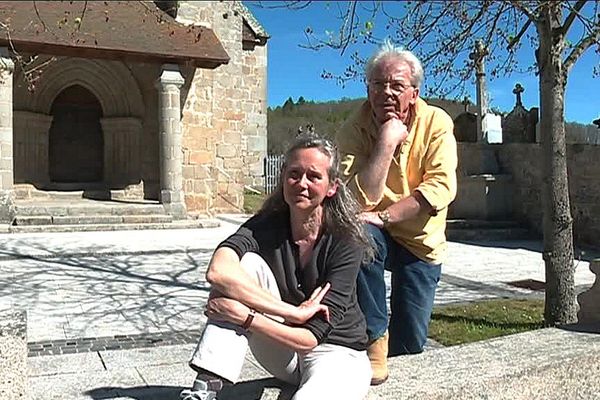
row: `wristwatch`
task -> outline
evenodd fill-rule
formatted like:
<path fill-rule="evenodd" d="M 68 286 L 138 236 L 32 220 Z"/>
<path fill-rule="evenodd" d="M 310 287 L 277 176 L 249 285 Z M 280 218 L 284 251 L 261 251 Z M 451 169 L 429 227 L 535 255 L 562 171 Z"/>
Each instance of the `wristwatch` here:
<path fill-rule="evenodd" d="M 385 225 L 387 225 L 389 223 L 390 219 L 390 214 L 388 210 L 386 209 L 387 210 L 379 211 L 377 214 L 380 219 L 383 223 Z"/>

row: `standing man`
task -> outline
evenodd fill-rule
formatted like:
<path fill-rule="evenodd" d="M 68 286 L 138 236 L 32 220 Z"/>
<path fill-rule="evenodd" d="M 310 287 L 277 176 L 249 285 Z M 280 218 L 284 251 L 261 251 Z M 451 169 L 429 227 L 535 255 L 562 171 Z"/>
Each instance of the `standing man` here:
<path fill-rule="evenodd" d="M 453 122 L 449 115 L 439 108 L 429 105 L 419 97 L 419 88 L 423 79 L 423 70 L 420 62 L 412 52 L 401 50 L 387 40 L 366 64 L 367 100 L 336 136 L 342 156 L 343 175 L 363 207 L 362 217 L 377 247 L 378 255 L 372 263 L 360 269 L 357 285 L 359 303 L 366 317 L 370 344 L 368 351 L 373 371 L 372 385 L 382 384 L 388 378 L 387 355 L 411 354 L 422 352 L 425 343 L 437 285 L 441 275 L 441 267 L 446 251 L 446 239 L 445 235 L 447 208 L 456 195 L 457 146 L 453 131 Z M 391 315 L 388 323 L 384 269 L 392 271 Z"/>

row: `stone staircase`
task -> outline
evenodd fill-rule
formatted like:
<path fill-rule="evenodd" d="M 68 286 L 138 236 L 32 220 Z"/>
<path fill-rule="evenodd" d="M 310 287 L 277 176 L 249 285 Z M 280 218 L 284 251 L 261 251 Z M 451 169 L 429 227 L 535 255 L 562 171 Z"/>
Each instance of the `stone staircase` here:
<path fill-rule="evenodd" d="M 487 220 L 465 219 L 448 219 L 446 234 L 448 240 L 461 242 L 466 241 L 501 241 L 520 240 L 537 239 L 538 237 L 532 232 L 515 221 L 511 220 Z"/>
<path fill-rule="evenodd" d="M 540 237 L 517 221 L 514 212 L 515 190 L 512 176 L 504 172 L 498 152 L 499 145 L 480 143 L 471 143 L 461 142 L 458 146 L 459 159 L 458 180 L 458 189 L 455 201 L 450 205 L 447 226 L 447 238 L 452 241 L 469 241 L 474 240 L 499 241 L 536 239 Z"/>
<path fill-rule="evenodd" d="M 174 220 L 172 216 L 167 214 L 162 205 L 157 202 L 145 201 L 128 202 L 124 201 L 103 201 L 84 199 L 74 200 L 70 199 L 54 200 L 16 200 L 15 205 L 15 217 L 12 223 L 8 228 L 9 232 L 19 233 L 28 232 L 110 231 L 115 230 L 161 229 L 192 228 L 204 228 L 220 226 L 218 221 L 207 217 L 193 218 L 182 220 Z"/>

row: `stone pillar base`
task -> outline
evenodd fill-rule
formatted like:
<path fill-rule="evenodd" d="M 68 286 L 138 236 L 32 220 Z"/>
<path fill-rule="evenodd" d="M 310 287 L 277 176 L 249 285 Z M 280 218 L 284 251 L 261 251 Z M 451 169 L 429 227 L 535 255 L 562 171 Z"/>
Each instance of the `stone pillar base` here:
<path fill-rule="evenodd" d="M 175 220 L 176 219 L 182 220 L 187 218 L 187 211 L 184 203 L 163 203 L 163 207 L 168 214 L 172 216 Z"/>
<path fill-rule="evenodd" d="M 175 192 L 166 190 L 162 190 L 160 196 L 160 200 L 163 205 L 165 211 L 175 219 L 187 219 L 187 210 L 184 202 L 183 197 L 181 192 Z"/>
<path fill-rule="evenodd" d="M 591 288 L 579 295 L 577 299 L 580 307 L 578 314 L 578 322 L 583 324 L 594 323 L 600 323 L 600 259 L 596 259 L 591 262 L 589 267 L 592 273 L 596 274 L 596 279 Z"/>
<path fill-rule="evenodd" d="M 0 223 L 4 224 L 4 223 L 8 224 L 12 223 L 15 215 L 14 194 L 13 190 L 0 190 Z"/>

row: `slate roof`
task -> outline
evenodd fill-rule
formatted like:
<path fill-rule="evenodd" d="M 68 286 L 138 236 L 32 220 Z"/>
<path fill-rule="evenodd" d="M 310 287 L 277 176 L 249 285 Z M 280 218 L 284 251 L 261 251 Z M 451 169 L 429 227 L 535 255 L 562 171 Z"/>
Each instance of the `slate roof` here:
<path fill-rule="evenodd" d="M 251 30 L 255 37 L 257 42 L 263 46 L 270 37 L 262 25 L 258 21 L 250 11 L 244 4 L 240 2 L 236 2 L 234 6 L 235 10 L 239 12 L 242 16 L 245 22 Z"/>
<path fill-rule="evenodd" d="M 19 52 L 77 57 L 119 59 L 160 63 L 191 63 L 198 67 L 214 68 L 229 61 L 229 57 L 219 40 L 211 29 L 199 26 L 187 26 L 177 22 L 170 16 L 161 10 L 152 2 L 130 1 L 0 1 L 0 28 L 0 46 L 6 46 Z"/>

